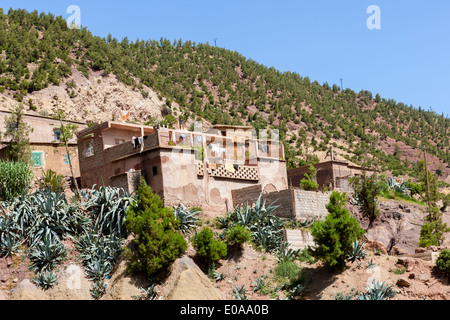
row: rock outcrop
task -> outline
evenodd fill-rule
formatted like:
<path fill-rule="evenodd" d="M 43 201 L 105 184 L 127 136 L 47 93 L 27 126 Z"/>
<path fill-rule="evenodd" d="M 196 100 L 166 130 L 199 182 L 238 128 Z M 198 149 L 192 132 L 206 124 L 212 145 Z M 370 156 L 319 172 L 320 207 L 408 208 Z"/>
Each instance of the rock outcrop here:
<path fill-rule="evenodd" d="M 353 215 L 356 216 L 362 227 L 367 230 L 366 237 L 369 241 L 374 241 L 382 243 L 385 247 L 388 254 L 394 249 L 402 254 L 414 253 L 418 246 L 421 226 L 425 215 L 419 205 L 410 204 L 406 205 L 393 201 L 385 201 L 380 204 L 380 215 L 372 224 L 369 229 L 369 220 L 361 215 L 357 206 L 350 206 L 349 208 Z"/>
<path fill-rule="evenodd" d="M 165 300 L 219 300 L 223 299 L 223 295 L 221 291 L 215 287 L 211 281 L 202 271 L 192 259 L 185 255 L 173 263 L 170 275 L 166 281 L 165 290 L 166 293 L 164 297 Z"/>

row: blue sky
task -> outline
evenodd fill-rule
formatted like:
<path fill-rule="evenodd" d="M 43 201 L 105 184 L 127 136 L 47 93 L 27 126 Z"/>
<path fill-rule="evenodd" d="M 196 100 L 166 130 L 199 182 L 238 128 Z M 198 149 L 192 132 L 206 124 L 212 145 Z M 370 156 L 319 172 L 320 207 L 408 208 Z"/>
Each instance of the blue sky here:
<path fill-rule="evenodd" d="M 264 65 L 283 71 L 291 71 L 322 83 L 339 84 L 342 77 L 344 88 L 350 88 L 358 92 L 362 89 L 410 105 L 450 116 L 450 100 L 447 95 L 450 90 L 450 0 L 421 1 L 417 0 L 295 0 L 267 1 L 263 0 L 193 1 L 159 1 L 39 0 L 0 0 L 1 7 L 6 11 L 11 7 L 48 12 L 68 18 L 67 8 L 71 5 L 78 5 L 81 10 L 81 24 L 95 35 L 105 37 L 110 33 L 120 40 L 126 36 L 132 41 L 139 39 L 178 39 L 214 44 L 214 38 L 218 46 L 235 51 Z M 381 29 L 370 30 L 365 23 L 372 15 L 366 11 L 370 5 L 377 5 L 380 9 Z"/>

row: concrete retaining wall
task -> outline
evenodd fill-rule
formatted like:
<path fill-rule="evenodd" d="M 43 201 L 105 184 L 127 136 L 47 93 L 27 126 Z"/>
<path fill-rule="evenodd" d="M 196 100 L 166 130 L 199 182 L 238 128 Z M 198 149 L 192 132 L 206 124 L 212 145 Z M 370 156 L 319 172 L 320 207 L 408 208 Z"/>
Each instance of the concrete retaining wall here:
<path fill-rule="evenodd" d="M 296 188 L 293 188 L 293 193 L 295 216 L 296 220 L 301 220 L 310 219 L 314 217 L 317 219 L 324 219 L 328 214 L 326 207 L 327 203 L 328 204 L 331 192 L 323 192 L 307 191 Z"/>

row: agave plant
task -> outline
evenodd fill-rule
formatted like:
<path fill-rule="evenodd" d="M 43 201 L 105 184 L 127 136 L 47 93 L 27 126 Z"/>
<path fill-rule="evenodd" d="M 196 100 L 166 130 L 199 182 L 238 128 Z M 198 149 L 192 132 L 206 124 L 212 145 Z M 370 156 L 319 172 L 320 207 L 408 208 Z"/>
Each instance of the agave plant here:
<path fill-rule="evenodd" d="M 76 248 L 80 253 L 80 257 L 84 264 L 95 258 L 100 258 L 109 261 L 111 264 L 115 262 L 121 250 L 121 239 L 114 236 L 115 235 L 107 236 L 101 236 L 91 231 L 79 237 L 76 243 Z"/>
<path fill-rule="evenodd" d="M 6 215 L 4 216 L 0 216 L 0 235 L 4 234 L 5 233 L 12 233 L 16 234 L 20 232 L 20 229 L 13 219 L 11 215 Z"/>
<path fill-rule="evenodd" d="M 260 277 L 259 275 L 255 281 L 252 281 L 253 285 L 253 292 L 258 292 L 263 295 L 268 293 L 268 289 L 267 287 L 268 283 L 265 281 L 266 277 L 266 276 Z"/>
<path fill-rule="evenodd" d="M 50 237 L 46 236 L 41 242 L 37 243 L 37 245 L 30 250 L 29 257 L 32 262 L 31 268 L 36 271 L 40 271 L 51 270 L 61 263 L 66 256 L 66 248 L 61 242 Z"/>
<path fill-rule="evenodd" d="M 363 260 L 365 257 L 365 250 L 363 249 L 364 245 L 367 242 L 363 241 L 364 242 L 355 241 L 353 243 L 351 251 L 347 254 L 347 260 L 351 262 L 354 262 L 358 260 Z"/>
<path fill-rule="evenodd" d="M 390 190 L 397 192 L 401 194 L 405 194 L 411 189 L 407 186 L 409 185 L 405 182 L 402 182 L 399 180 L 394 179 L 393 177 L 389 177 L 387 180 L 387 188 Z"/>
<path fill-rule="evenodd" d="M 301 297 L 307 290 L 305 286 L 302 284 L 298 283 L 293 285 L 289 288 L 289 296 L 292 298 Z"/>
<path fill-rule="evenodd" d="M 301 253 L 301 249 L 293 250 L 295 249 L 288 248 L 288 244 L 289 245 L 286 241 L 285 243 L 286 244 L 281 246 L 281 250 L 278 250 L 276 254 L 276 259 L 278 262 L 283 261 L 293 261 L 299 257 Z"/>
<path fill-rule="evenodd" d="M 236 207 L 232 212 L 227 215 L 226 221 L 221 221 L 223 225 L 229 228 L 237 224 L 247 227 L 252 233 L 252 240 L 257 246 L 269 252 L 276 251 L 283 245 L 283 240 L 282 231 L 284 227 L 284 222 L 281 218 L 274 215 L 273 212 L 279 207 L 273 204 L 266 206 L 266 201 L 262 202 L 262 195 L 260 195 L 254 206 L 251 208 L 248 204 L 243 207 Z"/>
<path fill-rule="evenodd" d="M 394 290 L 392 285 L 390 285 L 385 282 L 381 282 L 377 279 L 376 279 L 366 288 L 367 292 L 363 293 L 357 297 L 357 300 L 386 300 L 395 296 L 395 290 Z"/>
<path fill-rule="evenodd" d="M 307 229 L 312 227 L 315 222 L 316 222 L 315 217 L 310 218 L 312 219 L 299 220 L 295 219 L 296 218 L 290 219 L 285 223 L 286 228 L 300 229 L 304 228 Z"/>
<path fill-rule="evenodd" d="M 155 287 L 155 284 L 150 285 L 147 289 L 142 288 L 140 289 L 144 292 L 140 295 L 136 296 L 132 296 L 133 299 L 138 300 L 156 300 L 160 299 L 159 294 Z"/>
<path fill-rule="evenodd" d="M 18 252 L 20 252 L 20 247 L 21 241 L 16 235 L 9 233 L 2 233 L 0 237 L 0 257 L 7 257 Z"/>
<path fill-rule="evenodd" d="M 85 267 L 85 272 L 89 280 L 98 281 L 103 280 L 110 274 L 112 270 L 112 266 L 110 261 L 101 257 L 96 256 L 87 262 L 87 263 Z"/>
<path fill-rule="evenodd" d="M 252 236 L 253 241 L 256 245 L 256 246 L 269 252 L 274 252 L 278 250 L 284 246 L 285 242 L 282 235 L 282 229 L 274 228 L 270 226 L 260 226 L 259 228 L 253 231 Z"/>
<path fill-rule="evenodd" d="M 176 219 L 180 222 L 179 230 L 184 234 L 188 233 L 195 229 L 197 226 L 199 221 L 198 214 L 202 211 L 195 208 L 187 209 L 185 205 L 183 204 L 179 204 L 178 206 L 173 208 Z"/>
<path fill-rule="evenodd" d="M 375 268 L 377 266 L 375 262 L 374 263 L 373 259 L 371 259 L 367 261 L 367 267 L 368 269 Z"/>
<path fill-rule="evenodd" d="M 81 205 L 84 207 L 90 212 L 92 220 L 96 229 L 97 229 L 103 234 L 114 234 L 118 237 L 127 237 L 127 232 L 124 224 L 126 213 L 132 198 L 130 194 L 123 189 L 106 186 L 95 186 L 88 192 L 84 190 L 81 194 L 85 202 Z"/>
<path fill-rule="evenodd" d="M 70 233 L 70 218 L 72 212 L 68 210 L 68 204 L 65 195 L 61 192 L 54 192 L 49 189 L 45 189 L 36 192 L 27 196 L 23 197 L 11 205 L 11 215 L 22 234 L 26 239 L 30 247 L 34 246 L 50 233 L 52 237 L 60 239 L 64 236 Z"/>
<path fill-rule="evenodd" d="M 104 281 L 100 280 L 94 282 L 92 287 L 90 291 L 91 292 L 91 296 L 96 300 L 101 298 L 105 293 L 106 295 L 106 287 L 107 287 Z"/>
<path fill-rule="evenodd" d="M 208 274 L 209 278 L 215 280 L 216 282 L 224 279 L 225 278 L 225 274 L 220 274 L 216 269 L 215 263 L 213 262 L 208 269 Z"/>
<path fill-rule="evenodd" d="M 50 270 L 51 271 L 46 270 L 48 271 L 43 271 L 35 275 L 32 281 L 33 282 L 37 285 L 45 290 L 49 289 L 58 283 L 57 279 L 57 275 L 52 271 Z"/>
<path fill-rule="evenodd" d="M 233 291 L 233 298 L 236 300 L 249 300 L 249 299 L 246 294 L 246 290 L 244 287 L 244 285 L 240 286 L 242 287 L 236 286 L 235 289 Z"/>

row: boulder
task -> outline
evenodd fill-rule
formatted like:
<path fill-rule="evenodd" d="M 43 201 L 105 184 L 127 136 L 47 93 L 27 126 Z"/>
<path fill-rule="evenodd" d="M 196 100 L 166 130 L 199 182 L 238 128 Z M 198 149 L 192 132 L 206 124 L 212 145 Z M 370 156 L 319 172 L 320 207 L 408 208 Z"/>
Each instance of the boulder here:
<path fill-rule="evenodd" d="M 3 290 L 0 290 L 0 301 L 5 300 L 9 300 L 9 298 L 8 293 Z"/>
<path fill-rule="evenodd" d="M 224 298 L 221 291 L 215 287 L 211 280 L 207 277 L 191 258 L 186 255 L 176 260 L 172 266 L 170 275 L 167 280 L 165 291 L 167 292 L 164 299 L 169 300 L 220 300 Z"/>
<path fill-rule="evenodd" d="M 50 300 L 88 300 L 92 299 L 90 292 L 92 286 L 92 282 L 87 279 L 84 272 L 83 268 L 75 264 L 71 264 L 66 266 L 59 272 L 58 277 L 58 283 L 53 287 L 45 291 Z"/>
<path fill-rule="evenodd" d="M 141 276 L 133 276 L 128 273 L 127 269 L 129 262 L 121 260 L 115 268 L 112 273 L 111 278 L 106 280 L 107 286 L 106 294 L 100 299 L 105 300 L 132 300 L 132 296 L 139 296 L 142 292 L 142 288 L 147 288 L 148 281 L 145 277 Z"/>
<path fill-rule="evenodd" d="M 369 240 L 365 242 L 364 248 L 365 250 L 372 251 L 376 250 L 381 252 L 382 254 L 387 255 L 387 251 L 386 247 L 383 243 L 378 241 L 373 241 Z"/>
<path fill-rule="evenodd" d="M 403 278 L 399 278 L 396 283 L 397 286 L 405 287 L 409 287 L 411 284 L 409 281 Z"/>
<path fill-rule="evenodd" d="M 34 284 L 28 279 L 25 279 L 19 283 L 13 290 L 11 294 L 11 300 L 48 300 L 48 296 L 47 296 L 45 291 L 41 289 Z"/>

